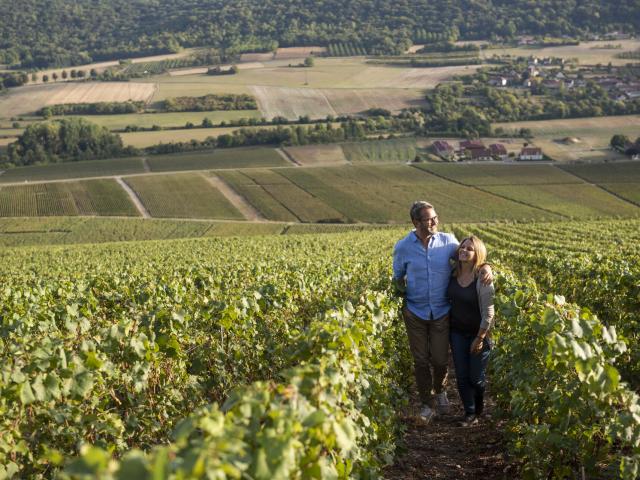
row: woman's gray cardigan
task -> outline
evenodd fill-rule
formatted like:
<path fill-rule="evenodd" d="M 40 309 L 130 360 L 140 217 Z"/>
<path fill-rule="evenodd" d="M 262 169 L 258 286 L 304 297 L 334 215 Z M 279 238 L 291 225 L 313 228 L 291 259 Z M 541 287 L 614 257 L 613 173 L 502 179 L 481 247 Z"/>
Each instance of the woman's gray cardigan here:
<path fill-rule="evenodd" d="M 493 283 L 484 286 L 479 278 L 476 281 L 476 288 L 481 314 L 481 323 L 480 328 L 489 331 L 493 323 L 494 317 L 494 299 L 495 289 Z"/>

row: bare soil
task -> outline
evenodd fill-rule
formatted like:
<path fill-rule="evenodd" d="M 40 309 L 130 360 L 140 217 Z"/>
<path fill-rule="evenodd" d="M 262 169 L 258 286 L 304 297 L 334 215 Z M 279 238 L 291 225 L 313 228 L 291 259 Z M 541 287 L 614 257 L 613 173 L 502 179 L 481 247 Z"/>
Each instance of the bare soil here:
<path fill-rule="evenodd" d="M 503 434 L 503 422 L 495 420 L 492 416 L 495 405 L 489 393 L 486 398 L 485 412 L 476 425 L 469 427 L 459 426 L 464 413 L 457 390 L 454 370 L 450 368 L 447 391 L 451 406 L 451 413 L 436 416 L 428 425 L 419 416 L 420 406 L 415 391 L 412 395 L 411 404 L 401 416 L 406 426 L 406 431 L 400 443 L 400 453 L 396 460 L 395 464 L 385 469 L 383 473 L 385 478 L 410 480 L 419 479 L 442 479 L 447 480 L 470 479 L 492 479 L 515 478 L 514 466 L 508 462 Z"/>

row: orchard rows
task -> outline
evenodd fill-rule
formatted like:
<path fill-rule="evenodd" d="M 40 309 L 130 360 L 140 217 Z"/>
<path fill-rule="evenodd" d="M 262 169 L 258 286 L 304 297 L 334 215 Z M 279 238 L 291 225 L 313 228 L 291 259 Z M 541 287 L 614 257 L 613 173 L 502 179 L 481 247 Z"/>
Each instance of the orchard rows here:
<path fill-rule="evenodd" d="M 403 325 L 398 319 L 399 302 L 390 290 L 390 253 L 403 230 L 362 232 L 334 235 L 192 240 L 4 250 L 0 256 L 0 477 L 96 476 L 102 478 L 374 478 L 392 460 L 402 426 L 397 415 L 406 399 L 411 369 Z M 625 343 L 636 341 L 628 322 L 637 321 L 638 281 L 638 222 L 453 227 L 459 237 L 471 230 L 487 240 L 498 276 L 496 347 L 491 388 L 506 419 L 510 447 L 527 475 L 540 478 L 607 473 L 636 478 L 640 459 L 640 407 L 635 393 L 637 361 Z M 612 291 L 590 296 L 589 285 Z M 566 302 L 589 306 L 591 312 Z"/>

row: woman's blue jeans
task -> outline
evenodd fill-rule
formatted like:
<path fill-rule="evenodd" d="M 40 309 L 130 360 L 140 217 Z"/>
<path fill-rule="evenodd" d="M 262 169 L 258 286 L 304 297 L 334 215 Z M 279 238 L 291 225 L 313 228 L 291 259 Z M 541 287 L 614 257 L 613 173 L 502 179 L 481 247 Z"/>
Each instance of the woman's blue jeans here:
<path fill-rule="evenodd" d="M 482 401 L 484 394 L 486 383 L 486 370 L 492 346 L 490 339 L 485 338 L 481 352 L 477 354 L 470 354 L 470 348 L 475 338 L 475 335 L 469 335 L 450 330 L 450 341 L 454 363 L 458 389 L 464 408 L 466 414 L 476 414 L 476 401 Z"/>

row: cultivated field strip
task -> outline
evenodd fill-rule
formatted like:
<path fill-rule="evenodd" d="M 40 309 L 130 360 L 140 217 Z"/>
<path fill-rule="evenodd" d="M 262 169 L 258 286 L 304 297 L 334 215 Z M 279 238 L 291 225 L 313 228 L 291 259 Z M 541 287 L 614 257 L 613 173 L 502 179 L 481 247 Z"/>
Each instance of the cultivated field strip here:
<path fill-rule="evenodd" d="M 147 156 L 147 162 L 152 172 L 191 170 L 235 169 L 240 168 L 286 166 L 291 164 L 283 159 L 274 148 L 252 147 L 248 148 L 220 149 L 206 152 L 196 152 L 162 155 Z"/>
<path fill-rule="evenodd" d="M 282 149 L 298 164 L 304 166 L 314 166 L 332 164 L 347 164 L 342 145 L 330 145 L 319 145 L 297 146 L 286 147 Z"/>
<path fill-rule="evenodd" d="M 254 85 L 251 90 L 257 101 L 263 116 L 270 119 L 277 116 L 281 116 L 293 120 L 305 115 L 311 118 L 324 118 L 329 115 L 353 115 L 362 114 L 373 107 L 384 108 L 394 113 L 399 113 L 402 109 L 420 106 L 424 103 L 422 99 L 423 95 L 419 91 L 396 89 L 360 89 L 346 88 L 324 89 L 301 87 L 260 86 Z"/>
<path fill-rule="evenodd" d="M 7 170 L 0 176 L 0 185 L 3 183 L 8 183 L 32 181 L 41 181 L 78 178 L 123 175 L 141 173 L 146 172 L 141 158 L 115 158 L 115 159 L 69 162 L 45 165 L 23 167 L 19 167 Z"/>
<path fill-rule="evenodd" d="M 560 168 L 591 183 L 600 184 L 633 183 L 640 183 L 640 162 L 608 162 L 610 163 L 563 165 Z"/>
<path fill-rule="evenodd" d="M 352 163 L 375 163 L 379 162 L 386 163 L 392 162 L 405 163 L 414 161 L 417 153 L 417 147 L 415 138 L 410 138 L 406 139 L 398 139 L 363 142 L 344 143 L 342 146 L 345 158 Z"/>
<path fill-rule="evenodd" d="M 602 183 L 604 184 L 599 184 L 599 186 L 614 195 L 618 197 L 633 203 L 638 206 L 640 206 L 640 186 L 636 183 L 616 183 L 612 184 Z"/>
<path fill-rule="evenodd" d="M 33 113 L 45 106 L 50 105 L 68 103 L 122 102 L 130 100 L 148 101 L 154 94 L 157 86 L 153 83 L 125 82 L 93 82 L 67 82 L 51 85 L 42 85 L 18 87 L 0 98 L 0 108 L 1 116 L 8 118 Z"/>
<path fill-rule="evenodd" d="M 402 165 L 372 166 L 321 167 L 310 169 L 278 169 L 280 174 L 289 178 L 309 192 L 333 207 L 351 221 L 382 223 L 389 222 L 404 223 L 408 217 L 407 208 L 417 198 L 431 199 L 436 205 L 442 217 L 451 221 L 459 221 L 516 219 L 556 218 L 555 215 L 531 207 L 518 204 L 479 190 L 453 183 L 420 170 Z"/>
<path fill-rule="evenodd" d="M 142 113 L 122 114 L 81 116 L 86 120 L 99 125 L 104 126 L 113 131 L 122 131 L 128 126 L 134 126 L 144 128 L 150 128 L 156 125 L 165 128 L 177 127 L 180 128 L 185 126 L 189 122 L 196 126 L 201 125 L 205 118 L 209 119 L 213 124 L 250 118 L 261 118 L 260 113 L 256 110 L 237 110 L 233 111 L 178 112 L 162 113 Z"/>
<path fill-rule="evenodd" d="M 430 172 L 448 179 L 471 186 L 500 185 L 527 185 L 550 184 L 570 184 L 583 183 L 583 180 L 560 168 L 550 165 L 502 164 L 422 164 L 416 166 Z"/>
<path fill-rule="evenodd" d="M 302 222 L 329 222 L 333 223 L 346 221 L 346 218 L 340 212 L 321 200 L 311 193 L 292 182 L 287 178 L 275 171 L 267 170 L 245 170 L 245 175 L 251 179 L 294 215 Z"/>
<path fill-rule="evenodd" d="M 236 171 L 220 171 L 215 173 L 226 182 L 237 192 L 241 195 L 258 211 L 266 218 L 273 221 L 294 222 L 299 221 L 298 217 L 273 197 L 270 193 L 248 176 L 242 172 Z"/>
<path fill-rule="evenodd" d="M 137 216 L 138 212 L 126 194 L 113 178 L 81 181 L 37 184 L 33 185 L 0 187 L 0 216 L 7 217 L 34 216 L 100 215 L 107 216 Z"/>
<path fill-rule="evenodd" d="M 562 185 L 521 185 L 499 186 L 482 186 L 483 190 L 529 205 L 556 213 L 562 216 L 578 219 L 609 218 L 617 216 L 624 217 L 631 217 L 640 215 L 638 207 L 620 199 L 597 186 L 585 184 L 566 184 Z"/>
<path fill-rule="evenodd" d="M 134 191 L 146 209 L 152 217 L 165 218 L 212 218 L 236 220 L 243 220 L 243 216 L 227 199 L 204 178 L 200 174 L 184 174 L 139 176 L 127 177 L 123 179 Z"/>

